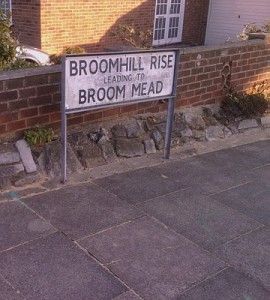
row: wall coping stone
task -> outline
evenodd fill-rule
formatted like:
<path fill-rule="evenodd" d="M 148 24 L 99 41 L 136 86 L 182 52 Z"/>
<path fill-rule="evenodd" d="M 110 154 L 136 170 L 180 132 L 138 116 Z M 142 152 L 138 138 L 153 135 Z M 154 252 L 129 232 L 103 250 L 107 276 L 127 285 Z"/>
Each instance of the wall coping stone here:
<path fill-rule="evenodd" d="M 44 66 L 40 67 L 30 68 L 15 70 L 4 71 L 0 71 L 0 81 L 29 77 L 33 76 L 44 75 L 50 74 L 57 73 L 61 72 L 61 65 L 52 65 L 50 66 Z"/>
<path fill-rule="evenodd" d="M 243 47 L 245 47 L 251 45 L 264 45 L 265 43 L 265 41 L 264 40 L 256 39 L 257 40 L 238 41 L 240 42 L 222 44 L 214 45 L 196 46 L 194 47 L 180 48 L 180 54 L 185 54 L 201 52 L 210 51 L 215 51 L 234 48 Z"/>
<path fill-rule="evenodd" d="M 17 70 L 1 71 L 0 74 L 0 81 L 11 79 L 15 79 L 41 75 L 47 74 L 60 73 L 61 71 L 61 65 L 52 65 L 50 66 L 46 66 L 31 68 Z M 257 39 L 255 40 L 239 41 L 239 42 L 223 44 L 215 45 L 210 45 L 190 47 L 180 48 L 180 54 L 189 54 L 200 52 L 213 51 L 217 50 L 222 50 L 239 47 L 245 47 L 251 45 L 264 45 L 266 41 Z"/>

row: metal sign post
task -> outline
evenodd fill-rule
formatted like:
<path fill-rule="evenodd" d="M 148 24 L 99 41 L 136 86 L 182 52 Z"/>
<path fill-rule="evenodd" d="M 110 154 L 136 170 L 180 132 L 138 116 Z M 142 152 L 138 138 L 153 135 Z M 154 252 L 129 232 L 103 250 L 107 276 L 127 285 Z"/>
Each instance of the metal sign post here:
<path fill-rule="evenodd" d="M 174 106 L 176 94 L 178 68 L 179 64 L 179 49 L 163 49 L 165 50 L 135 51 L 124 53 L 112 53 L 69 55 L 63 56 L 62 63 L 62 102 L 61 106 L 62 124 L 61 176 L 63 184 L 66 180 L 67 154 L 67 114 L 136 103 L 151 101 L 168 99 L 168 114 L 167 118 L 164 156 L 168 159 L 170 155 L 171 135 L 174 112 Z"/>

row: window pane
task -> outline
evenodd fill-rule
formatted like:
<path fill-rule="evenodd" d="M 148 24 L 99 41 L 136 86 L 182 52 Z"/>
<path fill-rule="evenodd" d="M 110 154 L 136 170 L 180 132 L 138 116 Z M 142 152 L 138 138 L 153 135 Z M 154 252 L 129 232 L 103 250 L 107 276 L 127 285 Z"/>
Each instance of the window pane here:
<path fill-rule="evenodd" d="M 1 9 L 5 14 L 11 11 L 11 1 L 9 0 L 0 0 L 0 7 Z"/>

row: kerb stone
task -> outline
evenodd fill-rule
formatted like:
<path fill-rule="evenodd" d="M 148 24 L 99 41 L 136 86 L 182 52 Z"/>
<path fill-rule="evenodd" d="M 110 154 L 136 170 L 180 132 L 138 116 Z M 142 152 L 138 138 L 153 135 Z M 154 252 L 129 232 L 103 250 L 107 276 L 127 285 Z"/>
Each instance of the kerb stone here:
<path fill-rule="evenodd" d="M 33 159 L 33 158 L 30 147 L 28 145 L 24 139 L 20 139 L 22 140 L 18 140 L 15 145 L 17 149 L 18 150 L 22 161 L 25 168 L 26 173 L 31 173 L 37 171 L 37 167 Z"/>
<path fill-rule="evenodd" d="M 261 123 L 263 127 L 270 127 L 270 116 L 265 116 L 261 118 Z"/>
<path fill-rule="evenodd" d="M 254 119 L 248 119 L 240 121 L 239 126 L 238 124 L 238 129 L 241 130 L 243 130 L 253 128 L 257 128 L 258 126 L 258 124 L 256 120 Z"/>

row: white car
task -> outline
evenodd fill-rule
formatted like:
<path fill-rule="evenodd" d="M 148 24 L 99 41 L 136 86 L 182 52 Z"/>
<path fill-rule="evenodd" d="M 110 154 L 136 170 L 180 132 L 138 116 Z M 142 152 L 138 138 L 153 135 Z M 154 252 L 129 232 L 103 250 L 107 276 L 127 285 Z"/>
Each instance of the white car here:
<path fill-rule="evenodd" d="M 16 52 L 17 50 L 16 57 L 18 58 L 26 61 L 35 63 L 40 66 L 48 65 L 52 64 L 50 62 L 50 58 L 49 54 L 39 49 L 29 46 L 24 45 L 20 45 L 16 47 Z"/>

